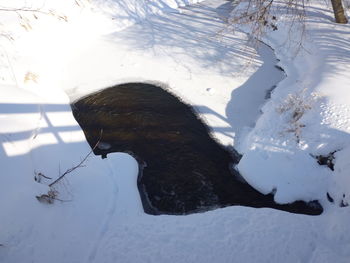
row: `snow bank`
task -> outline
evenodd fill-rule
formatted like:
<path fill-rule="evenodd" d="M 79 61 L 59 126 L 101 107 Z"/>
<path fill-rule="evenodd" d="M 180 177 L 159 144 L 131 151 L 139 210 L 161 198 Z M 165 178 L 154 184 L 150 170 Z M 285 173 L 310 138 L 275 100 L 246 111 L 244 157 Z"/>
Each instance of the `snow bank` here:
<path fill-rule="evenodd" d="M 349 161 L 345 161 L 348 155 L 350 140 L 350 94 L 348 90 L 350 83 L 349 71 L 350 53 L 348 46 L 349 25 L 342 25 L 333 23 L 331 7 L 319 1 L 312 1 L 307 9 L 306 29 L 301 50 L 296 50 L 299 43 L 291 41 L 300 39 L 300 28 L 296 25 L 289 31 L 291 17 L 276 13 L 279 18 L 277 31 L 269 32 L 264 40 L 275 49 L 276 55 L 281 60 L 279 64 L 286 72 L 287 78 L 278 84 L 277 88 L 273 92 L 271 100 L 263 107 L 263 114 L 254 128 L 242 144 L 241 152 L 245 154 L 238 167 L 244 178 L 256 188 L 265 193 L 276 191 L 275 200 L 283 204 L 298 199 L 308 200 L 317 198 L 325 201 L 327 192 L 334 198 L 338 206 L 345 197 L 347 204 L 350 191 L 350 185 L 344 170 L 349 165 Z M 319 166 L 315 157 L 321 155 L 328 155 L 335 151 L 335 172 L 325 166 Z"/>

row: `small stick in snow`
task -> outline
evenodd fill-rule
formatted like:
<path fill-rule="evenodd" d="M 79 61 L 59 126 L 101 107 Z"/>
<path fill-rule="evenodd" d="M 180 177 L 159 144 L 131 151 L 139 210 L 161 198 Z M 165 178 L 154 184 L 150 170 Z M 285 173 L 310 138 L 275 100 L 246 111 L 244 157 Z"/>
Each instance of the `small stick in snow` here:
<path fill-rule="evenodd" d="M 69 169 L 68 169 L 59 177 L 53 182 L 47 186 L 51 187 L 58 182 L 66 175 L 70 173 L 76 169 L 82 167 L 84 167 L 84 163 L 87 159 L 93 152 L 96 148 L 100 142 L 102 137 L 103 130 L 101 129 L 99 138 L 95 145 L 91 150 L 81 161 L 81 162 Z"/>
<path fill-rule="evenodd" d="M 101 129 L 99 138 L 95 145 L 87 155 L 76 165 L 71 168 L 66 170 L 62 175 L 58 177 L 55 181 L 48 185 L 50 189 L 47 194 L 43 194 L 39 196 L 36 196 L 37 200 L 42 203 L 52 204 L 55 200 L 57 200 L 63 202 L 69 202 L 72 200 L 65 200 L 59 199 L 57 198 L 58 194 L 58 191 L 53 188 L 52 187 L 62 179 L 64 178 L 64 176 L 70 173 L 76 169 L 82 167 L 84 167 L 84 163 L 99 144 L 102 137 L 103 130 Z M 44 177 L 47 178 L 49 177 Z"/>

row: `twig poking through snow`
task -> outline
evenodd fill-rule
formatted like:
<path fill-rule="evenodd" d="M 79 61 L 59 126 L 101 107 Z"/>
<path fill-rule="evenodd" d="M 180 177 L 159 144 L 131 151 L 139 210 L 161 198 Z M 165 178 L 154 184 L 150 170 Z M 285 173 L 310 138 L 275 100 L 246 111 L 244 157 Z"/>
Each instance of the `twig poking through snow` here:
<path fill-rule="evenodd" d="M 101 129 L 99 138 L 95 145 L 87 155 L 76 165 L 69 169 L 68 169 L 53 182 L 52 183 L 48 185 L 50 189 L 47 193 L 48 194 L 43 194 L 39 196 L 36 196 L 37 200 L 40 202 L 44 203 L 51 204 L 56 200 L 63 202 L 68 202 L 72 200 L 62 200 L 57 198 L 58 194 L 58 191 L 53 188 L 54 185 L 64 178 L 64 176 L 70 173 L 76 169 L 82 167 L 84 163 L 93 152 L 99 144 L 102 137 L 103 130 Z M 44 177 L 43 174 L 39 173 L 38 175 L 42 176 Z M 50 178 L 48 177 L 44 176 L 46 177 L 45 178 Z M 40 182 L 40 180 L 37 181 Z"/>
<path fill-rule="evenodd" d="M 99 138 L 95 145 L 87 155 L 82 159 L 80 163 L 73 167 L 69 169 L 68 169 L 59 177 L 53 182 L 50 185 L 49 183 L 49 187 L 51 187 L 55 184 L 59 182 L 64 176 L 70 173 L 76 169 L 82 167 L 84 163 L 87 159 L 92 153 L 96 148 L 100 142 L 100 141 L 102 137 L 103 130 L 101 129 Z"/>

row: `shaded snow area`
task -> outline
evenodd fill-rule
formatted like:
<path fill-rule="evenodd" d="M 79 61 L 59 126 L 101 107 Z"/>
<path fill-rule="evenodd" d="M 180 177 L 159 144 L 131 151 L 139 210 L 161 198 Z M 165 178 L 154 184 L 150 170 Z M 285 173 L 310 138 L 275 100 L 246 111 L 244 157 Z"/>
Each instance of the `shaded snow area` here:
<path fill-rule="evenodd" d="M 181 0 L 140 0 L 12 1 L 0 0 L 0 165 L 0 263 L 29 262 L 314 262 L 350 262 L 349 200 L 350 196 L 350 135 L 350 74 L 349 25 L 334 25 L 330 7 L 322 1 L 312 1 L 307 8 L 307 20 L 303 49 L 298 53 L 285 41 L 297 38 L 297 26 L 291 31 L 287 28 L 290 18 L 282 15 L 277 31 L 268 33 L 264 40 L 275 52 L 262 43 L 258 51 L 246 44 L 247 35 L 240 31 L 231 32 L 225 23 L 234 6 L 232 1 L 216 0 L 199 1 Z M 159 84 L 193 106 L 200 116 L 212 129 L 213 136 L 225 146 L 234 146 L 243 156 L 237 168 L 250 185 L 264 193 L 275 192 L 275 202 L 286 203 L 294 201 L 319 199 L 325 211 L 321 216 L 297 215 L 271 209 L 258 209 L 236 206 L 185 216 L 151 216 L 144 213 L 137 188 L 138 163 L 130 156 L 123 153 L 109 154 L 107 160 L 91 155 L 83 166 L 70 173 L 54 187 L 57 199 L 51 204 L 41 203 L 34 197 L 49 193 L 48 183 L 81 161 L 91 151 L 82 131 L 71 113 L 70 102 L 107 87 L 131 81 L 140 81 Z M 320 156 L 330 156 L 334 171 L 325 165 L 319 165 Z M 277 58 L 286 75 L 276 68 Z"/>

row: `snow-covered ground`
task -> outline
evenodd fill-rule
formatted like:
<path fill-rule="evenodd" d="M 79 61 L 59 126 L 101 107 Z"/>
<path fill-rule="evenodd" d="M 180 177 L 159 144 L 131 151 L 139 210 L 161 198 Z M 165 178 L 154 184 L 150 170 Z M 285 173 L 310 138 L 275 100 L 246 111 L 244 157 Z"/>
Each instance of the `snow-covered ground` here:
<path fill-rule="evenodd" d="M 265 39 L 268 44 L 274 47 L 277 57 L 281 59 L 279 65 L 283 67 L 288 77 L 278 84 L 277 89 L 272 93 L 272 98 L 262 109 L 264 113 L 251 133 L 246 137 L 240 150 L 245 155 L 239 165 L 239 170 L 248 181 L 263 193 L 268 193 L 276 189 L 275 201 L 284 203 L 300 198 L 305 200 L 320 199 L 325 199 L 327 191 L 335 201 L 336 205 L 348 204 L 350 200 L 350 186 L 348 164 L 350 121 L 350 95 L 347 91 L 350 79 L 347 73 L 350 69 L 349 36 L 349 25 L 340 25 L 333 23 L 331 6 L 324 6 L 323 1 L 314 1 L 312 5 L 307 8 L 306 30 L 301 50 L 295 55 L 295 44 L 286 43 L 286 39 L 300 39 L 300 32 L 296 30 L 289 31 L 278 30 L 270 33 Z M 315 160 L 315 156 L 322 155 L 326 156 L 334 152 L 334 172 L 325 166 L 319 166 Z M 285 20 L 292 19 L 287 16 Z"/>
<path fill-rule="evenodd" d="M 178 0 L 145 0 L 10 1 L 0 0 L 0 35 L 0 161 L 2 169 L 0 180 L 0 262 L 215 262 L 348 262 L 350 258 L 350 207 L 339 207 L 350 202 L 350 163 L 349 159 L 350 94 L 346 89 L 350 83 L 349 25 L 333 24 L 330 8 L 321 1 L 313 1 L 308 9 L 307 30 L 304 47 L 297 55 L 283 44 L 289 36 L 282 26 L 263 39 L 276 53 L 263 44 L 258 51 L 246 45 L 247 35 L 241 32 L 230 32 L 224 22 L 234 6 L 232 2 L 221 0 L 209 0 L 190 6 L 183 6 L 200 1 Z M 48 180 L 39 175 L 55 178 L 79 162 L 90 150 L 83 133 L 71 114 L 69 102 L 97 90 L 123 82 L 140 80 L 162 85 L 192 105 L 212 129 L 215 137 L 223 144 L 235 147 L 244 154 L 238 168 L 249 183 L 264 193 L 276 191 L 275 200 L 283 203 L 301 199 L 306 200 L 319 199 L 326 211 L 318 217 L 291 214 L 275 210 L 233 207 L 187 216 L 150 216 L 143 213 L 136 185 L 137 163 L 131 156 L 120 153 L 111 154 L 105 161 L 92 155 L 84 166 L 69 174 L 56 188 L 62 200 L 50 205 L 39 203 L 34 196 L 48 193 Z M 319 165 L 313 156 L 335 152 L 334 171 Z M 274 66 L 277 62 L 275 54 L 286 72 L 287 78 Z M 265 100 L 266 93 L 277 83 L 270 100 Z M 334 204 L 327 201 L 326 192 L 334 199 Z M 27 11 L 12 10 L 24 7 Z"/>

